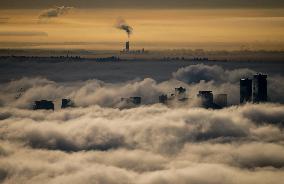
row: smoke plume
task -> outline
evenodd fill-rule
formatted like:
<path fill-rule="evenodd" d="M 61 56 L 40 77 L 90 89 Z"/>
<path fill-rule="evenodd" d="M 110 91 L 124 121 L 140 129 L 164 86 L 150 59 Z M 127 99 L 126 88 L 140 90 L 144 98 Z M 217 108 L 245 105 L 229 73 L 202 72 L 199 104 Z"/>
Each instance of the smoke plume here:
<path fill-rule="evenodd" d="M 116 23 L 115 27 L 121 30 L 124 30 L 127 34 L 129 38 L 130 36 L 133 32 L 133 28 L 122 18 L 118 18 Z"/>

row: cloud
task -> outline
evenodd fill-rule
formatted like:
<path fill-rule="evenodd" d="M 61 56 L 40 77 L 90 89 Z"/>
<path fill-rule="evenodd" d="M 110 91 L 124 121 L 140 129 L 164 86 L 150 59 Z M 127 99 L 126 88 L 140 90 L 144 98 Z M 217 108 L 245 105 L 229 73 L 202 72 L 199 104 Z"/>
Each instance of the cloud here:
<path fill-rule="evenodd" d="M 217 83 L 223 83 L 227 82 L 234 83 L 238 82 L 241 79 L 239 78 L 250 77 L 257 72 L 254 71 L 246 68 L 242 69 L 226 70 L 219 66 L 215 65 L 211 66 L 202 64 L 196 64 L 198 65 L 193 65 L 186 67 L 184 67 L 173 73 L 173 76 L 175 79 L 183 81 L 187 83 L 198 83 L 202 80 L 207 81 L 205 82 L 212 81 L 213 81 Z"/>
<path fill-rule="evenodd" d="M 281 183 L 283 178 L 284 158 L 284 151 L 283 146 L 284 142 L 283 129 L 278 126 L 274 117 L 266 118 L 266 124 L 259 124 L 252 114 L 258 109 L 258 116 L 263 117 L 276 111 L 280 119 L 284 114 L 283 105 L 275 104 L 248 104 L 240 107 L 233 107 L 216 111 L 198 108 L 176 108 L 172 109 L 161 105 L 154 105 L 122 110 L 110 108 L 104 108 L 97 106 L 51 111 L 35 111 L 4 107 L 0 108 L 1 115 L 0 132 L 0 178 L 3 183 L 71 183 L 91 183 L 95 180 L 99 183 L 184 183 L 191 181 L 195 183 L 249 183 L 253 182 L 264 183 Z"/>
<path fill-rule="evenodd" d="M 250 140 L 267 141 L 261 138 L 262 134 L 256 133 L 260 123 L 254 119 L 254 116 L 247 116 L 247 113 L 253 113 L 256 107 L 264 110 L 259 113 L 260 116 L 278 111 L 281 118 L 284 114 L 281 105 L 263 104 L 265 105 L 249 105 L 238 108 L 233 107 L 219 111 L 213 111 L 197 108 L 192 108 L 189 112 L 185 109 L 171 109 L 158 105 L 143 107 L 126 110 L 122 110 L 107 108 L 95 107 L 72 109 L 66 111 L 46 112 L 11 109 L 1 109 L 3 121 L 1 125 L 1 134 L 4 139 L 13 140 L 20 140 L 24 143 L 34 148 L 41 148 L 55 150 L 73 151 L 88 150 L 105 150 L 121 148 L 136 148 L 158 152 L 162 154 L 172 154 L 178 152 L 187 142 L 202 142 L 206 141 L 223 142 L 229 142 L 239 140 Z M 274 125 L 276 120 L 267 118 L 266 124 Z M 278 134 L 281 135 L 282 130 L 280 128 Z M 284 137 L 280 136 L 280 143 Z"/>
<path fill-rule="evenodd" d="M 263 168 L 267 167 L 282 168 L 284 167 L 284 159 L 283 154 L 284 150 L 282 146 L 277 144 L 271 143 L 267 143 L 251 141 L 251 142 L 238 143 L 212 144 L 205 142 L 198 144 L 187 144 L 184 148 L 179 154 L 179 159 L 184 160 L 190 160 L 196 162 L 202 162 L 228 165 L 237 167 L 243 169 Z"/>
<path fill-rule="evenodd" d="M 253 75 L 257 73 L 256 71 L 246 68 L 235 69 L 231 70 L 225 69 L 223 67 L 215 65 L 210 65 L 199 64 L 195 65 L 192 65 L 178 69 L 177 71 L 172 74 L 173 78 L 177 80 L 182 81 L 189 84 L 189 88 L 192 88 L 196 95 L 198 90 L 207 90 L 209 89 L 216 93 L 227 93 L 229 97 L 229 104 L 237 104 L 239 101 L 239 80 L 242 78 L 252 78 Z M 268 75 L 268 96 L 270 101 L 283 103 L 284 99 L 280 91 L 284 91 L 284 84 L 280 82 L 284 80 L 283 76 L 277 75 Z M 197 91 L 193 89 L 197 88 Z"/>
<path fill-rule="evenodd" d="M 271 124 L 277 124 L 281 126 L 283 126 L 284 124 L 284 120 L 283 111 L 279 109 L 271 107 L 272 108 L 270 111 L 266 111 L 266 110 L 259 107 L 259 106 L 255 106 L 247 111 L 246 112 L 246 108 L 243 109 L 243 113 L 245 117 L 252 119 L 254 121 L 259 123 L 260 124 L 266 123 Z"/>
<path fill-rule="evenodd" d="M 215 164 L 199 164 L 183 168 L 180 168 L 176 170 L 168 170 L 146 174 L 145 173 L 144 180 L 138 182 L 141 183 L 153 183 L 157 184 L 168 183 L 168 184 L 173 183 L 178 183 L 185 184 L 189 181 L 193 184 L 197 184 L 222 183 L 226 184 L 233 183 L 251 183 L 249 182 L 256 183 L 254 182 L 261 183 L 279 183 L 278 179 L 282 179 L 282 172 L 264 171 L 256 171 L 254 172 L 241 170 L 221 165 Z M 270 176 L 271 177 L 276 177 L 274 178 L 266 178 Z"/>
<path fill-rule="evenodd" d="M 73 9 L 73 7 L 59 6 L 60 7 L 56 7 L 54 8 L 48 9 L 42 12 L 39 16 L 40 19 L 46 19 L 59 17 L 66 14 L 71 10 Z"/>
<path fill-rule="evenodd" d="M 47 36 L 49 35 L 45 32 L 31 32 L 27 31 L 21 32 L 5 32 L 1 31 L 0 34 L 0 36 Z"/>
<path fill-rule="evenodd" d="M 109 83 L 94 79 L 85 81 L 59 82 L 49 80 L 41 77 L 23 78 L 2 84 L 0 94 L 0 183 L 8 183 L 91 183 L 96 182 L 100 184 L 111 183 L 186 183 L 190 182 L 194 184 L 213 183 L 235 184 L 242 183 L 246 184 L 253 183 L 281 183 L 284 178 L 284 139 L 283 124 L 284 112 L 283 104 L 277 103 L 249 104 L 228 107 L 221 110 L 214 110 L 199 108 L 198 104 L 178 105 L 174 108 L 155 103 L 160 94 L 173 92 L 174 87 L 183 86 L 188 89 L 188 97 L 194 97 L 199 89 L 212 89 L 216 92 L 225 91 L 236 97 L 238 92 L 238 78 L 255 71 L 245 69 L 229 70 L 217 66 L 195 65 L 180 70 L 175 73 L 173 79 L 161 82 L 148 78 L 118 83 Z M 34 111 L 29 109 L 32 101 L 41 99 L 53 100 L 57 107 L 55 111 Z M 121 108 L 120 97 L 142 96 L 143 104 L 135 108 Z M 269 87 L 270 95 L 283 100 L 282 94 L 278 90 L 282 89 L 281 84 L 274 83 L 273 79 L 281 79 L 283 76 L 271 76 L 269 83 L 274 84 Z M 77 107 L 68 109 L 59 109 L 60 101 L 62 97 L 74 100 Z M 222 77 L 215 77 L 215 73 Z"/>
<path fill-rule="evenodd" d="M 228 104 L 231 105 L 239 104 L 239 78 L 251 76 L 257 72 L 247 69 L 226 70 L 218 66 L 211 66 L 200 64 L 202 65 L 192 65 L 181 69 L 173 73 L 173 78 L 167 81 L 159 82 L 153 79 L 149 78 L 133 80 L 128 82 L 114 83 L 109 83 L 98 80 L 89 80 L 80 82 L 58 83 L 41 77 L 27 78 L 23 78 L 18 80 L 14 80 L 9 83 L 5 83 L 0 93 L 0 105 L 7 105 L 20 108 L 31 108 L 32 103 L 37 100 L 47 99 L 55 101 L 58 105 L 62 98 L 71 98 L 77 106 L 84 107 L 94 105 L 98 105 L 104 107 L 113 107 L 120 108 L 128 106 L 120 100 L 126 98 L 134 96 L 142 96 L 142 105 L 154 104 L 158 102 L 159 95 L 165 94 L 169 95 L 174 92 L 174 88 L 181 86 L 187 88 L 187 96 L 190 100 L 187 106 L 196 106 L 196 94 L 201 90 L 212 90 L 214 94 L 224 93 L 228 94 Z M 268 76 L 268 96 L 270 102 L 284 103 L 284 99 L 283 95 L 284 85 L 280 82 L 284 80 L 282 76 L 273 76 Z M 77 74 L 76 71 L 67 76 L 71 78 L 76 78 Z M 53 71 L 47 74 L 53 76 Z M 59 62 L 58 67 L 62 67 Z M 30 73 L 37 72 L 32 70 Z M 65 78 L 65 75 L 59 76 Z"/>
<path fill-rule="evenodd" d="M 253 182 L 264 183 L 270 182 L 275 183 L 281 183 L 282 176 L 282 172 L 274 169 L 240 170 L 241 169 L 222 164 L 206 163 L 192 164 L 185 166 L 174 166 L 174 164 L 181 164 L 180 162 L 185 160 L 175 161 L 170 158 L 165 158 L 165 162 L 159 163 L 162 165 L 164 164 L 168 166 L 160 170 L 149 172 L 136 172 L 130 169 L 124 169 L 116 166 L 116 162 L 111 159 L 108 163 L 103 163 L 103 159 L 99 156 L 103 152 L 88 152 L 72 153 L 68 154 L 60 152 L 48 152 L 41 150 L 32 150 L 25 148 L 19 147 L 20 149 L 13 152 L 10 156 L 5 158 L 5 163 L 2 162 L 2 170 L 7 175 L 5 183 L 21 181 L 22 182 L 36 183 L 40 181 L 42 183 L 78 183 L 82 182 L 91 184 L 94 180 L 98 183 L 158 183 L 188 183 L 189 180 L 193 183 L 249 183 Z M 139 156 L 139 151 L 123 150 L 106 152 L 105 154 L 108 159 L 110 155 L 118 160 L 122 157 L 116 155 L 122 153 L 127 155 L 122 159 L 131 161 L 134 158 L 128 157 L 131 154 Z M 146 158 L 142 157 L 143 161 L 148 159 L 148 153 L 144 153 Z M 126 162 L 119 162 L 123 165 L 130 165 Z M 154 156 L 150 159 L 161 159 Z M 18 161 L 21 161 L 21 164 L 14 164 Z M 9 146 L 5 145 L 4 149 Z M 139 158 L 135 159 L 139 162 Z M 27 160 L 20 160 L 24 158 Z"/>

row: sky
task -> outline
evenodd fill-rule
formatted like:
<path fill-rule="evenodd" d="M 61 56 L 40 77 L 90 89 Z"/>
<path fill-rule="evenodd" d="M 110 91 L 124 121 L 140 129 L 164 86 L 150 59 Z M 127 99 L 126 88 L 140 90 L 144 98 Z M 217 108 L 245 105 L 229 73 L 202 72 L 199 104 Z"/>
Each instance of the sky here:
<path fill-rule="evenodd" d="M 174 0 L 176 1 L 168 0 L 142 0 L 144 1 L 138 0 L 106 0 L 50 0 L 46 1 L 34 0 L 21 0 L 23 1 L 11 0 L 7 1 L 5 0 L 1 0 L 1 8 L 7 9 L 12 8 L 17 8 L 15 9 L 24 8 L 30 9 L 35 8 L 44 8 L 49 6 L 58 5 L 63 6 L 61 5 L 75 6 L 81 8 L 123 8 L 127 7 L 132 8 L 277 8 L 284 7 L 284 2 L 277 0 L 256 0 L 252 1 L 242 0 L 234 1 L 236 0 L 201 0 L 203 1 L 197 0 Z"/>
<path fill-rule="evenodd" d="M 1 1 L 0 10 L 0 48 L 72 48 L 95 49 L 121 49 L 121 44 L 128 39 L 123 30 L 119 30 L 115 26 L 117 19 L 122 19 L 133 28 L 133 33 L 130 38 L 133 48 L 139 48 L 144 47 L 152 49 L 181 48 L 194 48 L 197 43 L 210 46 L 209 48 L 214 49 L 217 44 L 224 43 L 234 45 L 235 50 L 245 47 L 256 49 L 283 50 L 284 36 L 284 3 L 280 1 L 268 1 L 260 0 L 251 2 L 243 1 L 225 1 L 221 0 L 211 1 L 186 1 L 184 0 L 172 1 L 167 0 L 163 1 L 115 1 L 109 0 L 103 1 L 99 0 L 95 1 L 86 0 L 80 1 L 68 0 L 54 1 L 56 0 L 35 2 L 31 0 L 16 1 Z"/>

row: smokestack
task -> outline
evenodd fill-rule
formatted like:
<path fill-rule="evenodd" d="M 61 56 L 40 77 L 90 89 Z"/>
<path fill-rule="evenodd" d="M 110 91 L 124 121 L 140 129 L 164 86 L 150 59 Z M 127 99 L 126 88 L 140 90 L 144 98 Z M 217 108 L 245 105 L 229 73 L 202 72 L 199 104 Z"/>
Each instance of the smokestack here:
<path fill-rule="evenodd" d="M 126 52 L 129 52 L 130 48 L 130 43 L 131 42 L 127 41 L 125 47 Z"/>

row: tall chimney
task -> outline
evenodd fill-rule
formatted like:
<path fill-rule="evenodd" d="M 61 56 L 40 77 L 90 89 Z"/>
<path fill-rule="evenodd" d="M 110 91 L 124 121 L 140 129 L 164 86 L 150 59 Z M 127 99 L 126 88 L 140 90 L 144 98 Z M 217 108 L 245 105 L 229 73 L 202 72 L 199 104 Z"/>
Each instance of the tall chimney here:
<path fill-rule="evenodd" d="M 125 49 L 128 53 L 130 49 L 130 45 L 129 41 L 127 41 L 125 47 Z"/>

